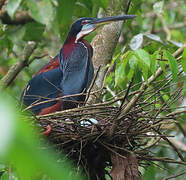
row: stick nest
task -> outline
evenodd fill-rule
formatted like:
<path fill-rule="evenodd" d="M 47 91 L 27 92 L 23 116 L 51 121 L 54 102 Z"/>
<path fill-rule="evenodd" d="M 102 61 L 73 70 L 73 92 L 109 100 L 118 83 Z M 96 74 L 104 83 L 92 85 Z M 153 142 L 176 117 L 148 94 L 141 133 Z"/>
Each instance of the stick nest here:
<path fill-rule="evenodd" d="M 129 87 L 111 99 L 101 103 L 88 105 L 77 108 L 42 116 L 38 117 L 39 121 L 44 128 L 49 124 L 52 126 L 52 132 L 48 137 L 51 142 L 56 146 L 58 150 L 61 150 L 67 154 L 78 166 L 80 165 L 88 175 L 96 173 L 105 173 L 105 167 L 112 165 L 111 156 L 109 155 L 113 153 L 126 158 L 126 154 L 134 153 L 138 160 L 158 160 L 167 162 L 172 160 L 168 158 L 163 159 L 150 155 L 149 148 L 155 146 L 162 139 L 168 142 L 168 137 L 165 132 L 174 125 L 176 119 L 176 115 L 169 115 L 169 113 L 174 111 L 177 109 L 171 109 L 172 105 L 182 97 L 182 88 L 175 83 L 171 83 L 171 76 L 165 79 L 152 84 L 144 92 L 134 91 L 136 86 L 142 86 L 140 84 L 127 86 Z M 121 116 L 121 113 L 131 101 L 133 97 L 140 93 L 142 93 L 136 102 L 132 104 L 128 112 Z M 165 91 L 167 89 L 168 98 L 165 98 L 165 93 L 161 93 L 161 91 Z M 174 89 L 170 94 L 170 85 Z M 119 101 L 121 105 L 117 105 Z"/>

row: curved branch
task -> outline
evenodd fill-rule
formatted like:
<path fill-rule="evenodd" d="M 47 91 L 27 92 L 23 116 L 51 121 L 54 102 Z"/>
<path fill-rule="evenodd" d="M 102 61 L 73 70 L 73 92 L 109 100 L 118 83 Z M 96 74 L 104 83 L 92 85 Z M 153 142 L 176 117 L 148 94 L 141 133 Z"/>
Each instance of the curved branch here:
<path fill-rule="evenodd" d="M 4 88 L 8 87 L 11 83 L 16 77 L 23 68 L 28 65 L 29 61 L 28 63 L 30 57 L 37 46 L 38 45 L 34 42 L 31 42 L 27 44 L 27 45 L 24 49 L 23 54 L 20 60 L 21 61 L 19 61 L 11 67 L 7 73 L 0 81 L 0 89 L 3 88 Z"/>

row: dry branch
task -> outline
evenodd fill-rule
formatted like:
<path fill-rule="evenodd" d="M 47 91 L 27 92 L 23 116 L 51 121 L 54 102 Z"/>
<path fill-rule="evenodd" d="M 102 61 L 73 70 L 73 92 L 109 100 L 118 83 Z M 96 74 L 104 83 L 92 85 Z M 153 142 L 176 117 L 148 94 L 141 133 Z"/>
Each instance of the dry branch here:
<path fill-rule="evenodd" d="M 163 179 L 163 180 L 167 180 L 179 177 L 180 176 L 186 174 L 186 171 L 182 171 L 184 172 L 181 172 L 175 175 L 173 175 Z"/>
<path fill-rule="evenodd" d="M 184 110 L 180 110 L 173 112 L 172 112 L 166 115 L 167 117 L 172 116 L 178 115 L 184 113 L 186 113 L 186 109 L 182 109 Z"/>

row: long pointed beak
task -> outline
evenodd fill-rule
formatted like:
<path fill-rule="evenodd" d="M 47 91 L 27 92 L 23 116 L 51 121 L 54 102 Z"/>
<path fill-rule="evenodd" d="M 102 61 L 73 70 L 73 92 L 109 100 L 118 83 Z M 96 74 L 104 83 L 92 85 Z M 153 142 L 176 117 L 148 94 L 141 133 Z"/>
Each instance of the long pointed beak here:
<path fill-rule="evenodd" d="M 136 17 L 136 15 L 123 15 L 119 16 L 114 16 L 102 18 L 94 19 L 96 20 L 91 21 L 91 24 L 101 25 L 116 21 L 120 21 L 128 19 L 132 19 Z"/>
<path fill-rule="evenodd" d="M 120 21 L 128 19 L 132 19 L 136 17 L 135 15 L 124 15 L 120 16 L 114 16 L 102 18 L 93 18 L 90 20 L 88 20 L 88 23 L 84 25 L 83 26 L 80 32 L 77 34 L 76 41 L 85 36 L 86 35 L 90 34 L 92 32 L 98 27 L 105 24 L 116 21 Z"/>

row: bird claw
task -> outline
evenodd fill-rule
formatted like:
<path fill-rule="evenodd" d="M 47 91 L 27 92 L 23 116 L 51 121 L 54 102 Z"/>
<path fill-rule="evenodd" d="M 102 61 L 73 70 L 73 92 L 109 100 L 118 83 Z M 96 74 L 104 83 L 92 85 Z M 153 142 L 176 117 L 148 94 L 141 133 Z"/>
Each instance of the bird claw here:
<path fill-rule="evenodd" d="M 52 129 L 50 125 L 48 125 L 47 124 L 46 129 L 45 131 L 41 133 L 42 135 L 47 136 L 51 133 L 51 129 Z"/>

